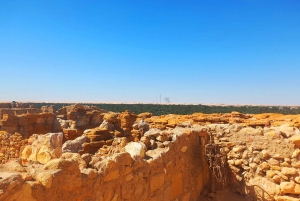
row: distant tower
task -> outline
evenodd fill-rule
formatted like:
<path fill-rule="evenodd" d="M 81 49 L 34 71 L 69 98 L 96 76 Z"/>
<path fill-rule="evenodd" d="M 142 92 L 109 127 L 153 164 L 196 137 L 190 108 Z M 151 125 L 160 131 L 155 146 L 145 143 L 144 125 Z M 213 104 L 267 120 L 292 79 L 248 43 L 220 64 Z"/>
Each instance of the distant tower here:
<path fill-rule="evenodd" d="M 160 105 L 161 103 L 161 93 L 160 95 Z"/>

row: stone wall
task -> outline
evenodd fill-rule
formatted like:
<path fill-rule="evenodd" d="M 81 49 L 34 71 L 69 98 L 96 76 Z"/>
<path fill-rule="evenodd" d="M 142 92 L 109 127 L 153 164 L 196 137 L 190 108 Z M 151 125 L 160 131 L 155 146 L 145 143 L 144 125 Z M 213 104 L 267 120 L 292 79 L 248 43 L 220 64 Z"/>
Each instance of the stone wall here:
<path fill-rule="evenodd" d="M 215 192 L 209 192 L 209 171 L 204 155 L 204 148 L 208 141 L 208 135 L 212 132 L 214 144 L 219 144 L 226 155 L 226 174 L 227 182 L 225 188 L 230 189 L 231 195 L 241 196 L 235 200 L 258 200 L 295 201 L 300 199 L 300 146 L 299 115 L 282 115 L 274 114 L 246 115 L 234 112 L 230 114 L 218 114 L 170 115 L 156 117 L 149 115 L 135 115 L 126 111 L 122 113 L 106 113 L 101 116 L 101 125 L 93 129 L 86 129 L 83 135 L 73 140 L 67 141 L 62 145 L 60 134 L 34 135 L 28 139 L 28 144 L 19 151 L 23 154 L 19 160 L 13 160 L 0 166 L 0 200 L 25 200 L 33 201 L 54 200 L 99 201 L 143 200 L 166 200 L 187 201 L 206 200 L 208 195 L 212 201 L 222 201 L 231 200 L 231 196 L 225 197 L 218 185 Z M 88 111 L 77 105 L 66 114 L 74 124 L 83 125 L 79 121 L 85 122 Z M 17 145 L 21 145 L 20 140 L 16 139 Z M 9 148 L 16 148 L 12 146 L 4 146 Z M 13 118 L 8 115 L 6 119 Z"/>
<path fill-rule="evenodd" d="M 74 200 L 81 201 L 142 200 L 179 200 L 181 201 L 196 200 L 204 186 L 208 180 L 208 173 L 205 161 L 203 161 L 203 156 L 204 138 L 201 139 L 197 133 L 192 134 L 189 130 L 182 130 L 173 135 L 173 139 L 167 147 L 147 151 L 143 158 L 141 155 L 135 155 L 131 152 L 123 151 L 104 158 L 94 156 L 90 163 L 85 163 L 91 161 L 85 155 L 81 156 L 75 153 L 65 153 L 58 159 L 53 159 L 44 165 L 33 164 L 22 167 L 15 164 L 8 166 L 15 168 L 17 166 L 24 170 L 19 173 L 10 173 L 2 171 L 0 183 L 0 189 L 2 186 L 3 192 L 0 196 L 0 200 L 22 200 L 25 198 L 29 201 L 39 201 Z M 7 184 L 8 181 L 14 184 Z"/>
<path fill-rule="evenodd" d="M 33 134 L 44 134 L 49 132 L 60 131 L 61 129 L 59 123 L 57 122 L 56 115 L 52 113 L 36 113 L 16 115 L 15 114 L 5 113 L 7 114 L 3 114 L 3 118 L 0 121 L 0 130 L 6 131 L 13 134 L 13 133 L 17 132 L 21 134 L 26 138 Z"/>
<path fill-rule="evenodd" d="M 10 108 L 12 109 L 7 108 L 3 108 L 1 109 L 0 110 L 0 117 L 3 118 L 3 115 L 6 114 L 16 115 L 29 114 L 38 114 L 42 112 L 42 110 L 34 108 Z"/>

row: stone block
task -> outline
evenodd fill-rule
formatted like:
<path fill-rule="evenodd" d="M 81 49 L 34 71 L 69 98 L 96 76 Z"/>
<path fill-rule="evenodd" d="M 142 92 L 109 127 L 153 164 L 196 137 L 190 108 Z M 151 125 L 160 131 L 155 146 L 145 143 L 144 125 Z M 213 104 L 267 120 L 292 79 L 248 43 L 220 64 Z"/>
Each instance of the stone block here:
<path fill-rule="evenodd" d="M 297 173 L 297 170 L 295 168 L 283 167 L 281 170 L 281 172 L 285 175 L 293 175 Z"/>
<path fill-rule="evenodd" d="M 281 182 L 280 185 L 280 189 L 282 194 L 288 194 L 286 193 L 292 194 L 294 193 L 295 185 L 297 185 L 293 182 Z"/>

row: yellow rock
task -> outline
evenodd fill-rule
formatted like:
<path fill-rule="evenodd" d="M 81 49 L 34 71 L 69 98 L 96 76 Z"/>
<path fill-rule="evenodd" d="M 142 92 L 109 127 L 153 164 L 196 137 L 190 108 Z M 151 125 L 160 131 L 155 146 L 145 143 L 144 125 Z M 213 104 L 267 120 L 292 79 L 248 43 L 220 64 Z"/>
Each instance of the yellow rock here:
<path fill-rule="evenodd" d="M 300 147 L 300 135 L 295 135 L 291 137 L 292 142 L 297 146 Z"/>

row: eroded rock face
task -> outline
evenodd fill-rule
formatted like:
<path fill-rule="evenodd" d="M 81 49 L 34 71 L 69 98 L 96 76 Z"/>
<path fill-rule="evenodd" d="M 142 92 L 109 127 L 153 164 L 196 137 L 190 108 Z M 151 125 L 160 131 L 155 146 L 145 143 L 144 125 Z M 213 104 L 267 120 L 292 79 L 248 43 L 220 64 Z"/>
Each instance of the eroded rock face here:
<path fill-rule="evenodd" d="M 41 135 L 33 134 L 28 141 L 32 144 L 25 146 L 25 147 L 22 152 L 21 156 L 22 160 L 26 161 L 29 160 L 33 161 L 37 161 L 43 164 L 44 164 L 51 160 L 51 159 L 58 158 L 61 156 L 62 152 L 62 144 L 63 134 L 61 133 L 48 133 L 50 134 Z"/>

